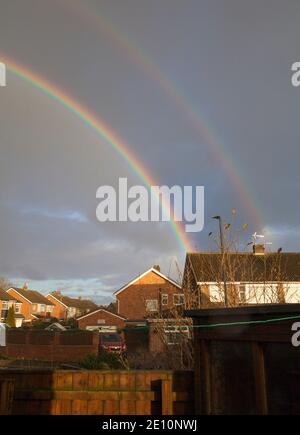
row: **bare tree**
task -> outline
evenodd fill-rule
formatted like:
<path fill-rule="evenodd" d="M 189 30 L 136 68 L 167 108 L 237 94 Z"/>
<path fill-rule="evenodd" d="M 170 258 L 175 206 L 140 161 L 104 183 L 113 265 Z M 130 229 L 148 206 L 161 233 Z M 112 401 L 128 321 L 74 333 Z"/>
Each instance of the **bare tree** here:
<path fill-rule="evenodd" d="M 9 289 L 9 288 L 13 286 L 11 282 L 7 279 L 3 277 L 0 277 L 0 289 L 5 291 Z"/>

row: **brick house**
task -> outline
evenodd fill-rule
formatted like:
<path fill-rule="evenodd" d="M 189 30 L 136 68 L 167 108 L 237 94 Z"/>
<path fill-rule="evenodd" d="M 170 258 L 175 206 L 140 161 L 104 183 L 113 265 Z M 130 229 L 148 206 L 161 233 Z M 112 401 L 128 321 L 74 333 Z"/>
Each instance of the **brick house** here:
<path fill-rule="evenodd" d="M 47 295 L 46 297 L 54 306 L 52 313 L 52 316 L 58 319 L 63 320 L 80 316 L 97 309 L 99 307 L 92 301 L 79 298 L 73 298 L 66 296 L 62 295 L 61 291 L 56 291 Z"/>
<path fill-rule="evenodd" d="M 119 315 L 101 307 L 91 312 L 77 318 L 78 326 L 81 329 L 96 329 L 102 332 L 109 332 L 113 331 L 116 332 L 117 330 L 124 329 L 126 319 Z"/>
<path fill-rule="evenodd" d="M 18 327 L 22 326 L 22 324 L 24 317 L 21 313 L 21 309 L 22 303 L 2 289 L 0 289 L 0 320 L 1 322 L 5 322 L 9 308 L 13 307 L 14 309 L 15 317 L 15 321 L 16 327 Z"/>
<path fill-rule="evenodd" d="M 255 244 L 252 252 L 228 252 L 224 255 L 218 252 L 201 252 L 187 253 L 183 277 L 183 288 L 186 294 L 193 295 L 191 308 L 224 305 L 224 270 L 225 272 L 228 306 L 271 303 L 300 303 L 300 253 L 270 252 L 265 252 L 264 245 Z"/>
<path fill-rule="evenodd" d="M 21 307 L 20 312 L 24 317 L 24 322 L 30 322 L 36 319 L 41 318 L 52 317 L 52 311 L 54 306 L 52 302 L 47 299 L 47 298 L 37 291 L 31 290 L 26 287 L 23 288 L 11 288 L 7 290 L 8 295 L 14 298 L 21 303 Z"/>
<path fill-rule="evenodd" d="M 180 285 L 161 273 L 158 265 L 151 268 L 128 283 L 115 293 L 117 304 L 117 314 L 127 319 L 142 319 L 150 317 L 160 316 L 162 312 L 184 305 L 184 295 Z"/>

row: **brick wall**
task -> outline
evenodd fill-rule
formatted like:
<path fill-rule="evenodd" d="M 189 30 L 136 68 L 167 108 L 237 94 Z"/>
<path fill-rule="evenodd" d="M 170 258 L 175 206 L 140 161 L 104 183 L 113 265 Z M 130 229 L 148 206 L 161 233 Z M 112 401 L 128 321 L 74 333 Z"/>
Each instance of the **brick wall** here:
<path fill-rule="evenodd" d="M 78 361 L 88 354 L 98 354 L 99 342 L 99 334 L 95 332 L 85 331 L 74 331 L 58 332 L 39 330 L 16 330 L 14 329 L 7 332 L 7 344 L 3 351 L 8 357 L 15 358 L 21 358 L 27 360 L 43 360 L 50 361 L 73 362 Z"/>
<path fill-rule="evenodd" d="M 25 321 L 32 321 L 32 315 L 31 317 L 32 309 L 32 304 L 30 303 L 24 298 L 20 295 L 12 288 L 8 290 L 9 295 L 13 296 L 16 299 L 21 302 L 22 302 L 21 309 L 20 313 L 25 317 Z"/>
<path fill-rule="evenodd" d="M 67 308 L 59 301 L 50 294 L 46 296 L 47 299 L 54 304 L 53 310 L 52 313 L 52 317 L 54 317 L 58 319 L 62 319 L 62 320 L 67 318 Z"/>
<path fill-rule="evenodd" d="M 80 319 L 79 317 L 78 322 L 78 327 L 81 329 L 86 329 L 86 327 L 91 326 L 114 326 L 118 329 L 123 329 L 125 326 L 125 320 L 105 310 L 98 310 L 93 313 L 87 315 Z"/>
<path fill-rule="evenodd" d="M 146 310 L 146 300 L 158 300 L 158 309 L 168 310 L 174 308 L 173 299 L 174 294 L 182 294 L 183 291 L 151 270 L 149 273 L 142 277 L 117 295 L 116 297 L 118 302 L 118 313 L 124 317 L 130 319 L 142 319 L 148 317 L 149 313 Z M 165 306 L 160 304 L 162 294 L 168 294 L 168 302 Z"/>

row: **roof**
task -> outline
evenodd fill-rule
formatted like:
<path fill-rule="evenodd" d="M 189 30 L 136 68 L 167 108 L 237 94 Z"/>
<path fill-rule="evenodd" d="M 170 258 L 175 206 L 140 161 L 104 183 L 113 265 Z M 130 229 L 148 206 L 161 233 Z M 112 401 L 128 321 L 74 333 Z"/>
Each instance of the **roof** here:
<path fill-rule="evenodd" d="M 114 291 L 114 295 L 117 295 L 126 289 L 130 286 L 134 284 L 143 277 L 149 273 L 152 272 L 156 274 L 165 280 L 170 282 L 173 285 L 181 289 L 181 287 L 179 284 L 163 274 L 154 267 L 153 267 L 142 273 L 144 274 L 139 275 L 128 283 L 115 292 Z"/>
<path fill-rule="evenodd" d="M 300 281 L 300 253 L 265 253 L 260 255 L 251 253 L 226 253 L 223 260 L 223 255 L 219 253 L 197 252 L 199 253 L 187 253 L 186 264 L 189 262 L 197 283 L 214 282 L 222 281 L 222 275 L 223 265 L 226 265 L 226 277 L 228 282 L 262 282 L 266 281 L 271 282 L 281 281 L 290 282 L 296 282 Z"/>
<path fill-rule="evenodd" d="M 300 304 L 297 303 L 293 304 L 284 304 L 256 304 L 252 306 L 236 307 L 209 308 L 190 310 L 186 310 L 184 314 L 185 316 L 193 318 L 210 319 L 214 324 L 218 317 L 226 317 L 233 318 L 237 316 L 245 316 L 249 318 L 250 315 L 265 315 L 270 314 L 274 315 L 293 314 L 300 314 Z"/>
<path fill-rule="evenodd" d="M 13 301 L 18 302 L 20 301 L 16 301 L 18 300 L 12 296 L 2 289 L 0 289 L 0 301 Z"/>
<path fill-rule="evenodd" d="M 126 320 L 126 318 L 115 313 L 102 307 L 98 307 L 98 308 L 88 313 L 83 315 L 76 318 L 76 320 L 81 320 L 83 318 L 87 317 L 96 313 L 97 312 L 103 311 L 111 315 L 119 318 L 123 320 Z"/>
<path fill-rule="evenodd" d="M 32 304 L 33 304 L 55 305 L 51 302 L 47 298 L 37 291 L 34 290 L 24 289 L 12 287 L 6 291 L 8 292 L 11 290 L 13 290 Z"/>
<path fill-rule="evenodd" d="M 62 294 L 57 292 L 53 292 L 47 296 L 51 296 L 60 302 L 66 307 L 70 307 L 79 309 L 84 310 L 94 310 L 98 308 L 98 307 L 93 301 L 85 299 L 73 298 L 67 296 L 63 296 Z"/>
<path fill-rule="evenodd" d="M 51 330 L 55 329 L 63 331 L 65 331 L 68 329 L 66 328 L 58 322 L 53 322 L 55 323 L 52 323 L 44 329 L 47 330 Z"/>

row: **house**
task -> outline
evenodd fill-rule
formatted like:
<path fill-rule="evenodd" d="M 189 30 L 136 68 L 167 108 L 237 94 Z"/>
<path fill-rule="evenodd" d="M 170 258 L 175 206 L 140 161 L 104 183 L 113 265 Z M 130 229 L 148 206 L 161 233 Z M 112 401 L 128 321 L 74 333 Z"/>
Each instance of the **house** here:
<path fill-rule="evenodd" d="M 94 302 L 90 300 L 82 299 L 81 297 L 77 298 L 73 298 L 66 296 L 62 295 L 61 291 L 56 291 L 48 294 L 46 297 L 54 306 L 52 316 L 56 318 L 61 320 L 65 320 L 70 318 L 74 318 L 85 314 L 98 308 L 98 307 Z"/>
<path fill-rule="evenodd" d="M 28 289 L 25 285 L 24 288 L 11 288 L 6 291 L 9 296 L 14 298 L 21 303 L 20 314 L 24 315 L 24 322 L 30 322 L 33 320 L 41 318 L 51 317 L 54 305 L 52 302 L 47 299 L 47 298 L 37 291 Z"/>
<path fill-rule="evenodd" d="M 159 266 L 154 266 L 128 283 L 115 293 L 117 304 L 117 314 L 127 319 L 142 319 L 150 317 L 159 317 L 163 311 L 172 309 L 184 305 L 184 295 L 180 285 L 160 272 Z"/>
<path fill-rule="evenodd" d="M 300 253 L 270 252 L 265 252 L 264 245 L 253 245 L 253 252 L 228 252 L 224 254 L 217 252 L 205 252 L 187 253 L 183 278 L 183 288 L 186 294 L 190 295 L 190 304 L 187 308 L 196 308 L 214 305 L 224 305 L 225 295 L 225 280 L 228 306 L 269 303 L 296 303 L 300 301 Z"/>
<path fill-rule="evenodd" d="M 126 320 L 125 318 L 102 307 L 100 307 L 95 310 L 77 318 L 78 326 L 81 329 L 98 330 L 102 332 L 115 332 L 121 329 L 124 329 Z"/>
<path fill-rule="evenodd" d="M 23 321 L 24 317 L 21 313 L 22 302 L 19 301 L 5 291 L 1 289 L 0 290 L 0 320 L 1 322 L 5 322 L 9 308 L 13 307 L 14 308 L 15 318 L 15 326 L 18 327 L 22 326 Z"/>

